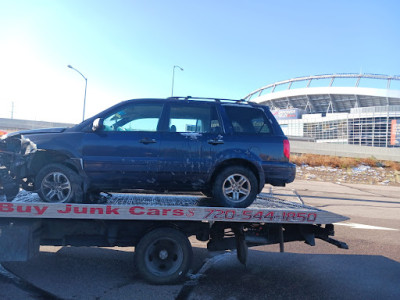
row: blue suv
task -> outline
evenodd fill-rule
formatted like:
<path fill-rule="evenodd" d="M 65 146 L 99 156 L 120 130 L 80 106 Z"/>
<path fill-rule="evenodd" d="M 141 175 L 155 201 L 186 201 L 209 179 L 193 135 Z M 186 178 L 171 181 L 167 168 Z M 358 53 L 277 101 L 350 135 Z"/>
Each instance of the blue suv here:
<path fill-rule="evenodd" d="M 246 207 L 250 205 L 266 184 L 282 186 L 293 181 L 295 177 L 295 165 L 289 162 L 290 149 L 289 142 L 268 107 L 241 100 L 216 99 L 212 98 L 173 97 L 165 99 L 139 99 L 124 101 L 71 128 L 53 128 L 13 133 L 3 137 L 0 144 L 1 186 L 8 199 L 13 199 L 21 184 L 24 189 L 37 192 L 45 202 L 95 202 L 100 192 L 129 192 L 144 190 L 159 192 L 172 191 L 199 191 L 215 200 L 218 205 L 230 207 Z"/>

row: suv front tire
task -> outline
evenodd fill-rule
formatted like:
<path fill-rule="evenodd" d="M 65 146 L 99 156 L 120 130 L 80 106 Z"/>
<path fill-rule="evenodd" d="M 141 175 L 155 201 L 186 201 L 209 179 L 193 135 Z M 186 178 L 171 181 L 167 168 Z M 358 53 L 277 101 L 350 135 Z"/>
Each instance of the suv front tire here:
<path fill-rule="evenodd" d="M 59 203 L 65 203 L 78 201 L 82 198 L 81 177 L 75 172 L 69 168 L 61 164 L 49 164 L 41 169 L 38 174 L 35 181 L 38 189 L 38 193 L 41 199 L 46 202 Z"/>

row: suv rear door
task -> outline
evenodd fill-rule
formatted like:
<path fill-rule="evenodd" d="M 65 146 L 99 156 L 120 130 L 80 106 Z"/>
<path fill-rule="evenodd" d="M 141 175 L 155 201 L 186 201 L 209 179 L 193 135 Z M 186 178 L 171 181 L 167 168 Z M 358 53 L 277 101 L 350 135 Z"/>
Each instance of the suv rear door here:
<path fill-rule="evenodd" d="M 165 129 L 161 134 L 160 163 L 160 184 L 171 190 L 197 190 L 206 184 L 208 175 L 215 163 L 217 153 L 224 148 L 221 122 L 214 102 L 186 101 L 172 101 L 168 104 L 166 121 L 164 125 Z"/>

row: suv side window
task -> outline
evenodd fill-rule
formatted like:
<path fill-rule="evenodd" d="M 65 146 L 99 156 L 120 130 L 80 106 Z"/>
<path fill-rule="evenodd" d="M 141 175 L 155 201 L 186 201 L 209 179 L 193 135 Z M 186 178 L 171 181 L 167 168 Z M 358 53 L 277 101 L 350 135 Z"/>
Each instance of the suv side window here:
<path fill-rule="evenodd" d="M 105 117 L 103 123 L 104 127 L 103 131 L 148 131 L 152 132 L 157 131 L 158 124 L 163 108 L 163 104 L 159 103 L 131 103 L 114 113 L 110 115 Z"/>
<path fill-rule="evenodd" d="M 172 103 L 170 107 L 169 130 L 171 132 L 194 133 L 218 133 L 221 131 L 221 127 L 220 123 L 215 106 L 200 106 L 196 105 L 184 104 Z"/>
<path fill-rule="evenodd" d="M 269 121 L 262 109 L 250 107 L 228 106 L 224 106 L 227 115 L 231 122 L 233 129 L 234 133 L 253 133 L 260 134 L 258 133 L 267 134 L 271 134 L 272 132 L 271 126 Z"/>

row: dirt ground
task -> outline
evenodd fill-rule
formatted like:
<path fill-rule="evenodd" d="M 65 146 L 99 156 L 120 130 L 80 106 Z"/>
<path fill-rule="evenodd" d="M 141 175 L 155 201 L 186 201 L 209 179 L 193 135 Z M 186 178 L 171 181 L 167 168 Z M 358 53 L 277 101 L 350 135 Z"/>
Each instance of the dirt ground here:
<path fill-rule="evenodd" d="M 297 166 L 296 179 L 331 182 L 338 183 L 356 183 L 378 185 L 400 186 L 400 171 L 393 170 L 388 168 L 378 167 L 373 167 L 362 165 L 357 167 L 342 169 L 322 166 L 318 167 L 311 167 L 307 165 Z"/>

